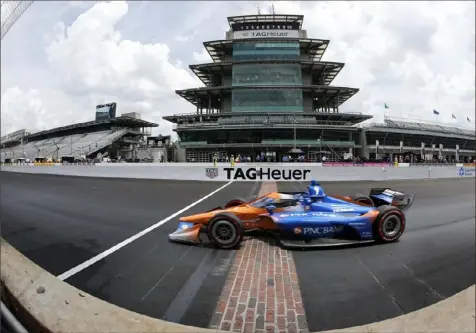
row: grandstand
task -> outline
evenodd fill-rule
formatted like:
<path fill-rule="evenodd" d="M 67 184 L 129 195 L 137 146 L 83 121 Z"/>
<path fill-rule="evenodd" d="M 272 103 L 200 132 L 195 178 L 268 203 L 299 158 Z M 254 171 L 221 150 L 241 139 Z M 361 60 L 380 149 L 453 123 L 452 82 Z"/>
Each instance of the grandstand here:
<path fill-rule="evenodd" d="M 158 124 L 139 119 L 140 114 L 133 118 L 127 115 L 102 120 L 98 120 L 70 125 L 33 133 L 29 133 L 24 130 L 18 131 L 2 137 L 1 142 L 1 163 L 7 163 L 27 161 L 47 162 L 51 161 L 60 162 L 73 162 L 89 160 L 100 160 L 107 156 L 114 160 L 159 162 L 173 159 L 174 152 L 169 137 L 151 137 L 151 128 L 158 127 Z"/>
<path fill-rule="evenodd" d="M 395 156 L 402 160 L 406 160 L 411 162 L 432 161 L 455 162 L 459 161 L 464 162 L 474 161 L 476 153 L 476 132 L 473 130 L 448 126 L 442 124 L 428 123 L 397 119 L 386 118 L 383 124 L 370 124 L 366 125 L 361 128 L 360 142 L 362 149 L 361 154 L 372 159 L 377 159 L 383 156 L 389 156 L 393 161 Z"/>

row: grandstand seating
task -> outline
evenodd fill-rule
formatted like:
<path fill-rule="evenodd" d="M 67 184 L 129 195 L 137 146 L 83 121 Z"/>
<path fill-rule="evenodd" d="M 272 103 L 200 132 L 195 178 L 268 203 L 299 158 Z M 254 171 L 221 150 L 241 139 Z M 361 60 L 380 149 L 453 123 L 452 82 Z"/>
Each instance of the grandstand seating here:
<path fill-rule="evenodd" d="M 38 157 L 50 158 L 60 158 L 63 156 L 72 156 L 79 159 L 82 155 L 92 154 L 111 144 L 125 134 L 128 130 L 124 129 L 123 130 L 115 131 L 108 130 L 83 134 L 78 134 L 29 142 L 21 146 L 16 146 L 12 148 L 5 148 L 3 151 L 5 158 L 21 158 L 34 159 Z"/>
<path fill-rule="evenodd" d="M 386 119 L 384 124 L 371 124 L 370 127 L 392 128 L 422 131 L 430 131 L 440 133 L 472 136 L 476 136 L 476 132 L 473 130 L 466 129 L 435 124 L 430 124 L 418 122 L 409 122 L 390 119 Z"/>

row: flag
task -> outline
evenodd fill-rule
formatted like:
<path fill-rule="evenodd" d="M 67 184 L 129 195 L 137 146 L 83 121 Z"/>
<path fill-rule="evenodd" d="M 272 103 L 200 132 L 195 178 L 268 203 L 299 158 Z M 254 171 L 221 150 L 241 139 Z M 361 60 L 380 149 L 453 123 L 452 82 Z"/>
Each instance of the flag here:
<path fill-rule="evenodd" d="M 386 109 L 390 109 L 390 108 L 385 102 L 384 104 L 384 108 Z"/>
<path fill-rule="evenodd" d="M 439 115 L 439 112 L 435 110 L 433 110 L 433 114 L 438 115 Z"/>
<path fill-rule="evenodd" d="M 452 115 L 452 118 L 455 119 L 456 119 L 456 117 L 453 113 Z"/>
<path fill-rule="evenodd" d="M 467 121 L 470 122 L 471 122 L 469 118 L 470 117 L 467 117 Z"/>

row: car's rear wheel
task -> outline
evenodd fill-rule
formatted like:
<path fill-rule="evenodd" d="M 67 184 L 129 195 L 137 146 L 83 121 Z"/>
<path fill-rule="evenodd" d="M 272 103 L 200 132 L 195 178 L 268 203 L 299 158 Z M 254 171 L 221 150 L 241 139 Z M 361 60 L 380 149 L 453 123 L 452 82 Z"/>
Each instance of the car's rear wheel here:
<path fill-rule="evenodd" d="M 235 247 L 240 244 L 243 239 L 244 235 L 244 229 L 241 220 L 233 214 L 226 213 L 222 213 L 217 215 L 208 223 L 207 230 L 208 237 L 213 245 L 219 248 L 224 249 L 230 249 Z"/>
<path fill-rule="evenodd" d="M 383 243 L 395 242 L 400 238 L 403 233 L 405 229 L 406 223 L 405 217 L 402 211 L 394 206 L 385 205 L 377 208 L 379 212 L 379 214 L 375 220 L 373 228 L 375 240 L 378 242 Z"/>
<path fill-rule="evenodd" d="M 353 201 L 367 205 L 374 206 L 375 206 L 374 202 L 369 196 L 362 194 L 357 194 L 352 197 L 352 199 Z"/>
<path fill-rule="evenodd" d="M 231 208 L 232 207 L 239 206 L 246 203 L 246 201 L 244 199 L 240 198 L 236 198 L 231 200 L 225 205 L 225 209 Z"/>

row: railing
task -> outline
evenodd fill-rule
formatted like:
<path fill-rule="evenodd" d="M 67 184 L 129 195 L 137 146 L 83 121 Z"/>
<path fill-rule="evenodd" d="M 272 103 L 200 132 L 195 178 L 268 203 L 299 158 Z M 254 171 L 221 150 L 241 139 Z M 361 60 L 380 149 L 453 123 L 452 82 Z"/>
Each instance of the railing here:
<path fill-rule="evenodd" d="M 351 125 L 335 124 L 322 124 L 318 123 L 310 124 L 312 123 L 306 124 L 301 123 L 295 124 L 259 123 L 244 123 L 240 124 L 232 123 L 227 124 L 213 123 L 207 123 L 203 122 L 201 123 L 185 124 L 177 125 L 173 125 L 173 130 L 182 129 L 214 128 L 218 129 L 233 128 L 271 128 L 269 127 L 278 128 L 296 128 L 301 129 L 305 128 L 310 129 L 336 129 L 352 131 L 356 131 L 359 129 Z"/>
<path fill-rule="evenodd" d="M 353 141 L 343 141 L 321 140 L 320 139 L 314 140 L 297 140 L 295 141 L 291 139 L 285 139 L 283 140 L 279 139 L 275 140 L 269 139 L 265 139 L 260 142 L 263 144 L 294 144 L 294 142 L 299 145 L 312 145 L 316 146 L 321 145 L 342 146 L 355 146 L 355 142 Z"/>
<path fill-rule="evenodd" d="M 262 140 L 262 142 L 256 143 L 239 143 L 235 142 L 221 143 L 210 143 L 210 144 L 205 141 L 192 141 L 180 142 L 180 147 L 193 147 L 214 148 L 241 147 L 252 148 L 275 147 L 280 148 L 293 147 L 295 143 L 297 147 L 302 147 L 304 146 L 309 147 L 318 147 L 322 146 L 327 147 L 356 148 L 360 148 L 360 145 L 356 145 L 354 141 L 323 141 L 322 144 L 315 140 L 297 140 L 296 143 L 292 140 Z"/>
<path fill-rule="evenodd" d="M 400 150 L 400 146 L 379 145 L 378 148 L 382 151 L 398 151 Z M 421 147 L 419 146 L 403 146 L 401 151 L 421 151 Z M 439 150 L 438 146 L 433 149 L 430 147 L 426 147 L 424 148 L 426 153 L 436 152 L 440 151 Z M 461 153 L 476 153 L 476 150 L 463 149 L 459 149 L 460 154 Z M 453 153 L 456 152 L 456 148 L 443 148 L 442 152 L 449 152 Z M 368 145 L 367 148 L 371 151 L 376 149 L 376 145 Z"/>

